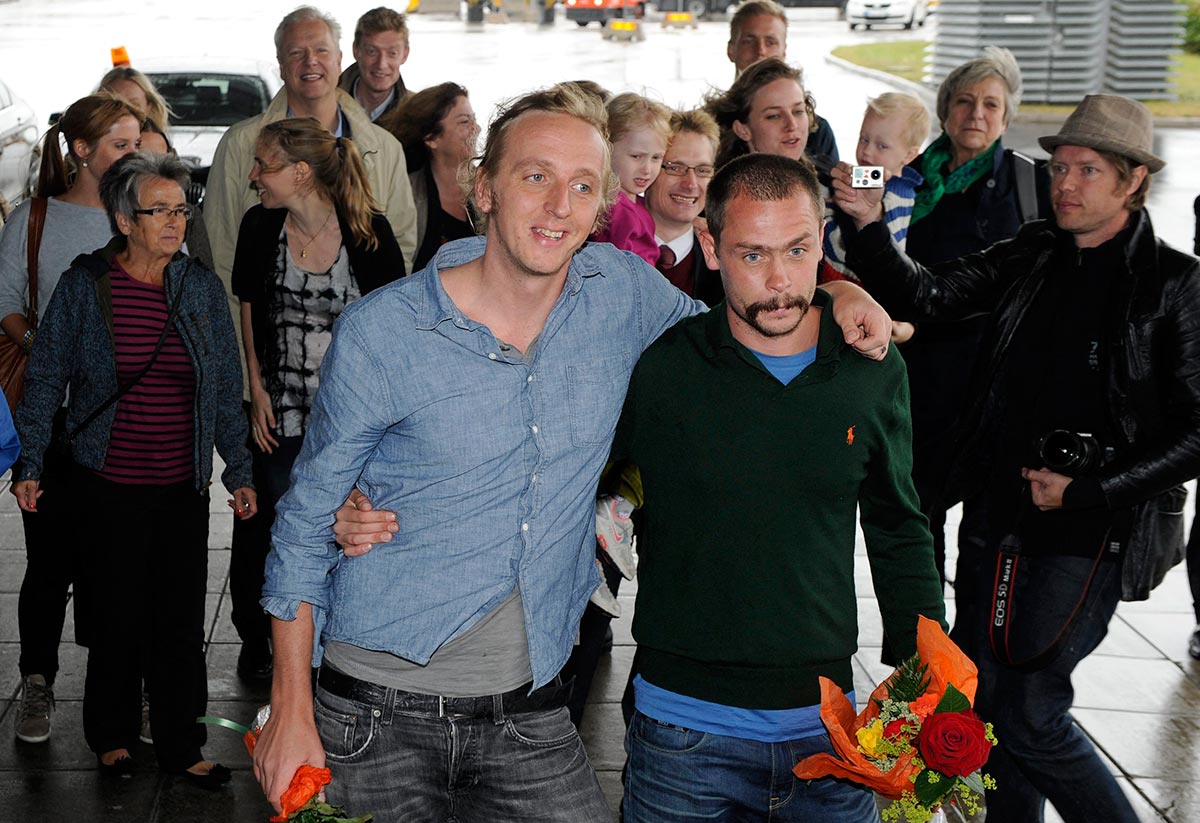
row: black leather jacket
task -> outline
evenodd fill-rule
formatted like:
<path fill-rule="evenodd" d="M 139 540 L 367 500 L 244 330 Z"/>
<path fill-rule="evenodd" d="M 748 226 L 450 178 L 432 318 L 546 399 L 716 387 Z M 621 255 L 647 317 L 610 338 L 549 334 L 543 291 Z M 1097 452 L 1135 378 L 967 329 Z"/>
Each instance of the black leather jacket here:
<path fill-rule="evenodd" d="M 1132 525 L 1123 560 L 1123 600 L 1143 600 L 1184 553 L 1183 511 L 1186 494 L 1181 484 L 1200 474 L 1200 262 L 1156 240 L 1148 215 L 1140 210 L 1131 215 L 1133 225 L 1126 248 L 1127 275 L 1115 286 L 1106 355 L 1110 423 L 1121 439 L 1116 457 L 1096 474 L 1110 509 L 1129 511 Z M 926 269 L 894 249 L 883 223 L 873 224 L 848 241 L 848 264 L 861 276 L 875 298 L 902 320 L 952 320 L 990 311 L 992 315 L 973 375 L 969 403 L 960 428 L 955 465 L 947 481 L 948 502 L 972 495 L 980 486 L 997 420 L 996 377 L 1018 326 L 1041 289 L 1059 232 L 1053 221 L 1036 221 L 1023 227 L 1015 238 L 998 243 L 982 252 Z"/>

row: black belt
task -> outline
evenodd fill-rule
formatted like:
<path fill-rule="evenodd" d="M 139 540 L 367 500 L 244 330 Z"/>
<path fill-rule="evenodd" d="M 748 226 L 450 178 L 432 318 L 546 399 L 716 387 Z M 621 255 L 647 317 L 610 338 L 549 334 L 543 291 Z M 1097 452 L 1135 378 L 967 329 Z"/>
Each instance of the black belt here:
<path fill-rule="evenodd" d="M 355 702 L 385 707 L 391 704 L 394 710 L 423 713 L 434 715 L 493 719 L 498 716 L 551 710 L 566 706 L 573 688 L 573 678 L 564 683 L 560 676 L 530 693 L 531 682 L 506 693 L 474 697 L 449 697 L 408 692 L 361 680 L 325 665 L 320 668 L 317 680 L 319 686 L 328 693 Z"/>

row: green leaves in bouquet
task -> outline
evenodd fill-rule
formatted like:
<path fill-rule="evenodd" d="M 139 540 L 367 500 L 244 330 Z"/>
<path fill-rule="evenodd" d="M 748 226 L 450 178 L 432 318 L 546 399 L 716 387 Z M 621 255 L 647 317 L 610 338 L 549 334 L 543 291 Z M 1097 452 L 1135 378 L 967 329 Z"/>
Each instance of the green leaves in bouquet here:
<path fill-rule="evenodd" d="M 919 655 L 913 655 L 901 663 L 889 679 L 887 685 L 888 699 L 909 704 L 924 695 L 931 681 L 927 675 L 928 665 L 922 664 Z"/>
<path fill-rule="evenodd" d="M 934 711 L 935 713 L 954 712 L 960 712 L 969 710 L 971 706 L 970 700 L 952 684 L 947 684 L 946 689 L 943 695 Z"/>
<path fill-rule="evenodd" d="M 913 790 L 918 801 L 927 808 L 939 804 L 954 788 L 957 781 L 932 769 L 926 768 L 917 775 Z"/>
<path fill-rule="evenodd" d="M 361 817 L 348 817 L 342 808 L 319 802 L 314 798 L 288 818 L 288 823 L 371 823 L 373 817 L 369 814 Z"/>

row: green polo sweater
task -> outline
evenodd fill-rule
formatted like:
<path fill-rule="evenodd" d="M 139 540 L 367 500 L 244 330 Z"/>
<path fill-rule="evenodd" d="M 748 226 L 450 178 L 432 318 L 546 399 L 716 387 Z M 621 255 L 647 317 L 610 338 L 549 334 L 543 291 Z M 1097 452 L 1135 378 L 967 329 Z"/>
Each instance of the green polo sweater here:
<path fill-rule="evenodd" d="M 918 613 L 944 622 L 944 605 L 929 532 L 911 480 L 911 428 L 906 370 L 894 348 L 881 363 L 853 354 L 833 320 L 831 298 L 819 289 L 813 302 L 822 312 L 815 362 L 785 387 L 769 373 L 753 353 L 732 338 L 724 304 L 672 327 L 642 355 L 633 375 L 614 444 L 614 457 L 637 465 L 644 485 L 643 525 L 639 538 L 639 583 L 633 631 L 639 647 L 638 672 L 653 684 L 678 693 L 726 705 L 762 709 L 795 708 L 819 703 L 819 674 L 852 688 L 851 657 L 857 648 L 858 608 L 854 577 L 856 513 L 863 530 L 884 625 L 899 655 L 913 654 Z"/>

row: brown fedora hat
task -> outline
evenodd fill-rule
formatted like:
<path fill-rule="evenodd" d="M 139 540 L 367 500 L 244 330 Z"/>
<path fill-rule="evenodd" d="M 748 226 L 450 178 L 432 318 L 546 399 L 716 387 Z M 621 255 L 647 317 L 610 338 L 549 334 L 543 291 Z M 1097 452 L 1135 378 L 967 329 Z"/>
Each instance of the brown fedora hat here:
<path fill-rule="evenodd" d="M 1056 147 L 1063 145 L 1080 146 L 1113 153 L 1129 158 L 1136 164 L 1145 165 L 1150 173 L 1157 173 L 1166 163 L 1152 153 L 1153 135 L 1153 119 L 1149 110 L 1139 102 L 1125 96 L 1106 94 L 1088 94 L 1064 122 L 1058 134 L 1039 138 L 1040 146 L 1051 154 Z"/>

